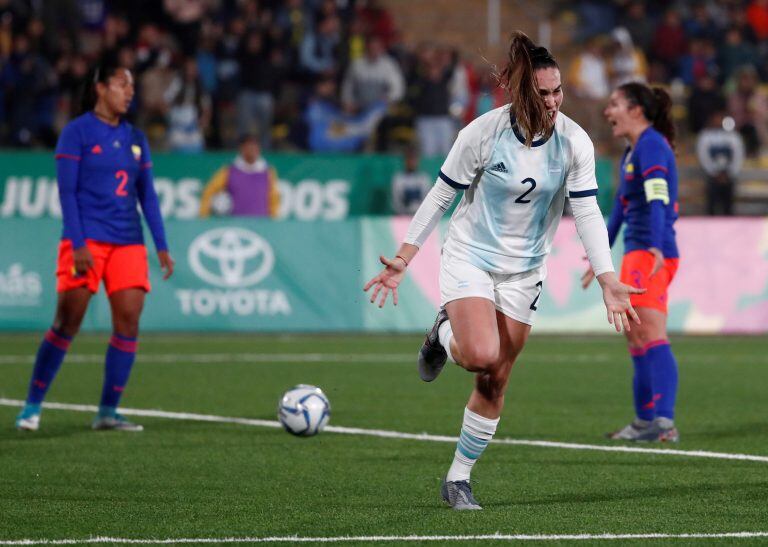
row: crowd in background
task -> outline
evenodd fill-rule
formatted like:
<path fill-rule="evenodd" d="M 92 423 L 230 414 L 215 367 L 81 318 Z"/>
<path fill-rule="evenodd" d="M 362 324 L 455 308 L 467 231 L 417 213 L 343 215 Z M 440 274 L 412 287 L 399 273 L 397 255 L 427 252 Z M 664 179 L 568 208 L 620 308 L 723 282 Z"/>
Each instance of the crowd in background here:
<path fill-rule="evenodd" d="M 60 127 L 79 111 L 78 92 L 90 69 L 103 58 L 114 59 L 134 72 L 137 92 L 131 114 L 156 149 L 189 152 L 219 148 L 235 148 L 242 134 L 257 135 L 263 149 L 327 151 L 396 150 L 415 145 L 426 156 L 446 154 L 457 130 L 469 120 L 505 102 L 504 94 L 496 88 L 490 62 L 466 63 L 455 49 L 425 41 L 414 48 L 405 47 L 391 13 L 375 0 L 0 0 L 0 146 L 53 146 Z M 552 19 L 568 9 L 578 15 L 573 38 L 579 45 L 576 56 L 558 55 L 567 65 L 568 93 L 580 103 L 569 109 L 599 143 L 611 141 L 600 113 L 612 86 L 635 79 L 668 84 L 682 110 L 679 117 L 693 134 L 706 127 L 713 112 L 731 115 L 751 157 L 768 152 L 768 96 L 762 83 L 768 75 L 768 0 L 643 1 L 588 0 L 555 8 Z"/>
<path fill-rule="evenodd" d="M 768 76 L 768 0 L 708 0 L 683 2 L 588 0 L 578 4 L 580 41 L 585 45 L 571 67 L 569 82 L 572 90 L 584 100 L 589 118 L 604 103 L 613 87 L 632 79 L 667 84 L 680 108 L 677 114 L 684 123 L 681 128 L 696 134 L 709 125 L 712 115 L 730 115 L 745 143 L 749 156 L 768 155 L 768 98 L 763 83 Z"/>
<path fill-rule="evenodd" d="M 155 148 L 193 153 L 208 148 L 234 148 L 242 134 L 256 134 L 263 149 L 301 149 L 324 151 L 388 150 L 417 141 L 424 154 L 445 154 L 464 118 L 471 115 L 469 78 L 455 51 L 425 42 L 415 53 L 402 46 L 391 14 L 374 0 L 59 0 L 53 3 L 28 0 L 0 0 L 0 144 L 7 146 L 53 146 L 58 129 L 79 110 L 78 92 L 91 67 L 103 59 L 112 59 L 133 70 L 137 91 L 130 116 L 145 130 Z"/>

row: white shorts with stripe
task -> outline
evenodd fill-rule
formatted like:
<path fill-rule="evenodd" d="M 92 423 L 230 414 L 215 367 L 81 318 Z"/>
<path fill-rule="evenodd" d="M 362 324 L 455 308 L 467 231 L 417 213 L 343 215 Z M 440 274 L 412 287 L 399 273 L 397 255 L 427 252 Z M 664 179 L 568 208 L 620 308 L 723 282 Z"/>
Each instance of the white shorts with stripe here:
<path fill-rule="evenodd" d="M 517 274 L 498 274 L 485 271 L 462 259 L 443 251 L 441 258 L 441 264 L 439 280 L 441 299 L 441 306 L 461 298 L 480 297 L 492 301 L 498 311 L 511 318 L 532 326 L 537 309 L 544 279 L 546 275 L 546 266 L 544 265 L 530 271 Z"/>

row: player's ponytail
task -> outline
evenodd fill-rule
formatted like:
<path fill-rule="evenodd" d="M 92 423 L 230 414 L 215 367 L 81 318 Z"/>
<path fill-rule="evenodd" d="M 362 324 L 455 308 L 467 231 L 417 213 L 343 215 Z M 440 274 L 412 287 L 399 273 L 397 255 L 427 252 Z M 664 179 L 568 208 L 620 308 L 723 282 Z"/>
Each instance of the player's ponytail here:
<path fill-rule="evenodd" d="M 672 116 L 672 101 L 670 95 L 663 89 L 659 87 L 654 87 L 653 90 L 657 105 L 656 114 L 652 121 L 654 128 L 665 136 L 671 147 L 675 149 L 676 130 Z"/>
<path fill-rule="evenodd" d="M 630 82 L 620 86 L 619 89 L 624 95 L 630 105 L 640 107 L 646 120 L 652 124 L 654 128 L 666 138 L 670 145 L 674 150 L 676 135 L 676 129 L 672 117 L 672 100 L 668 93 L 660 87 L 650 87 L 640 82 Z"/>
<path fill-rule="evenodd" d="M 82 82 L 80 90 L 80 114 L 93 110 L 96 104 L 98 97 L 96 90 L 96 83 L 107 84 L 109 80 L 116 72 L 120 68 L 117 64 L 111 61 L 105 61 L 96 66 L 87 74 L 86 79 Z"/>
<path fill-rule="evenodd" d="M 547 139 L 552 133 L 554 128 L 545 104 L 540 95 L 535 76 L 535 70 L 540 68 L 559 67 L 546 48 L 536 46 L 526 34 L 520 31 L 515 31 L 512 35 L 508 52 L 508 61 L 506 67 L 497 77 L 500 86 L 506 90 L 511 101 L 510 115 L 513 124 L 517 126 L 526 139 L 526 146 L 530 147 L 535 136 L 540 135 Z"/>

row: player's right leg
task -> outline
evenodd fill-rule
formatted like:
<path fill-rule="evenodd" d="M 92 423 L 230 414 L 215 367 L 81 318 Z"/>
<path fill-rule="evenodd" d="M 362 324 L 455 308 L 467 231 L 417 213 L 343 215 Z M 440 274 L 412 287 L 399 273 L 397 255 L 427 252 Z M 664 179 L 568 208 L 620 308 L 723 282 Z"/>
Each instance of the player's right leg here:
<path fill-rule="evenodd" d="M 18 430 L 36 431 L 39 427 L 40 416 L 43 400 L 65 357 L 71 341 L 79 329 L 86 311 L 92 292 L 86 287 L 79 287 L 59 292 L 55 319 L 52 326 L 46 333 L 38 349 L 27 395 L 25 405 L 16 419 L 16 426 Z"/>
<path fill-rule="evenodd" d="M 493 280 L 488 272 L 483 271 L 466 261 L 444 252 L 441 258 L 440 280 L 441 308 L 433 327 L 428 334 L 418 356 L 418 369 L 421 380 L 432 382 L 439 374 L 448 358 L 469 371 L 476 372 L 486 369 L 495 362 L 498 356 L 498 333 L 495 317 Z"/>

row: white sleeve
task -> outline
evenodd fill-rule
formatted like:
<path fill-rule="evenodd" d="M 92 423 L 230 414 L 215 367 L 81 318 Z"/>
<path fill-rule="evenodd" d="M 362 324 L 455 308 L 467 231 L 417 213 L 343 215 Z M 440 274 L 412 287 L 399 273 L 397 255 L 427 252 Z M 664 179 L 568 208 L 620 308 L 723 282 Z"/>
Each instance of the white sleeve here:
<path fill-rule="evenodd" d="M 606 226 L 595 195 L 576 199 L 570 199 L 570 203 L 579 236 L 593 271 L 596 276 L 606 272 L 614 272 Z"/>
<path fill-rule="evenodd" d="M 421 247 L 437 224 L 445 212 L 452 205 L 458 190 L 439 178 L 427 195 L 412 219 L 407 233 L 404 242 L 410 244 Z"/>
<path fill-rule="evenodd" d="M 592 141 L 583 129 L 578 128 L 571 140 L 571 164 L 568 170 L 566 181 L 566 186 L 569 198 L 580 198 L 593 196 L 597 195 L 598 187 L 595 172 L 595 166 L 594 147 Z"/>
<path fill-rule="evenodd" d="M 572 161 L 566 180 L 569 199 L 577 230 L 595 275 L 614 271 L 606 226 L 596 198 L 598 190 L 595 169 L 594 147 L 591 140 L 581 128 L 574 136 L 572 143 Z"/>
<path fill-rule="evenodd" d="M 440 170 L 439 177 L 448 185 L 458 190 L 465 190 L 472 184 L 478 172 L 483 167 L 482 154 L 482 147 L 485 140 L 479 119 L 474 121 L 460 131 L 453 145 Z"/>

